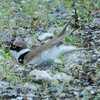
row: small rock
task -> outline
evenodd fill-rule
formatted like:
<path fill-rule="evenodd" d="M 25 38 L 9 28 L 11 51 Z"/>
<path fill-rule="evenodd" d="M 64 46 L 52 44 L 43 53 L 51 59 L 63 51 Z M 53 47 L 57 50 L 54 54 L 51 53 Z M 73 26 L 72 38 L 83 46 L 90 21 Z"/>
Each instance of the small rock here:
<path fill-rule="evenodd" d="M 55 74 L 53 77 L 54 80 L 66 81 L 69 82 L 73 79 L 72 76 L 70 76 L 64 73 L 57 73 L 59 74 Z"/>
<path fill-rule="evenodd" d="M 94 19 L 93 23 L 97 25 L 100 25 L 100 18 L 94 18 Z"/>
<path fill-rule="evenodd" d="M 23 100 L 23 98 L 24 97 L 20 96 L 15 99 L 17 100 Z"/>
<path fill-rule="evenodd" d="M 49 39 L 54 37 L 54 34 L 52 33 L 44 33 L 38 36 L 38 40 L 42 41 L 45 40 Z"/>
<path fill-rule="evenodd" d="M 43 80 L 50 81 L 52 78 L 49 73 L 45 72 L 47 71 L 34 70 L 30 72 L 29 77 L 30 75 L 33 79 L 38 80 Z"/>

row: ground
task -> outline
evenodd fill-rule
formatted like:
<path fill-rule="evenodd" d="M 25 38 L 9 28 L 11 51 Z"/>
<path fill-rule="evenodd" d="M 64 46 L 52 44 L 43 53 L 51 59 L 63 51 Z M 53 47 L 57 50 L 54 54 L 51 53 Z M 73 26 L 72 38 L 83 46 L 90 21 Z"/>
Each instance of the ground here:
<path fill-rule="evenodd" d="M 0 2 L 0 40 L 0 100 L 99 100 L 100 98 L 100 9 L 100 4 L 99 0 L 93 2 L 89 1 L 81 0 L 74 2 L 74 0 L 42 0 L 44 1 L 36 0 L 4 0 Z M 66 22 L 70 21 L 72 19 L 66 31 L 67 34 L 63 42 L 67 45 L 74 46 L 77 48 L 82 48 L 71 52 L 62 54 L 59 58 L 55 59 L 55 61 L 47 61 L 42 63 L 38 65 L 24 65 L 16 63 L 6 43 L 11 40 L 12 37 L 19 37 L 23 39 L 26 43 L 27 47 L 31 49 L 35 46 L 41 45 L 46 42 L 49 38 L 45 39 L 44 38 L 49 35 L 53 38 L 59 34 L 63 28 Z M 73 33 L 71 30 L 75 30 Z M 68 33 L 72 32 L 71 34 Z"/>

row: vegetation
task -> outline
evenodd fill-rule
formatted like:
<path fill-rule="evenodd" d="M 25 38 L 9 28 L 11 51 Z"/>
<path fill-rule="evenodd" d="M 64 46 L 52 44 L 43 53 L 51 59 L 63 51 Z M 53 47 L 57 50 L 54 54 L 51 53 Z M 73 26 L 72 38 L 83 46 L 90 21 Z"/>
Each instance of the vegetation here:
<path fill-rule="evenodd" d="M 100 81 L 100 37 L 100 0 L 3 0 L 1 1 L 0 2 L 0 79 L 1 81 L 5 81 L 10 82 L 11 85 L 16 86 L 18 85 L 16 84 L 26 85 L 28 82 L 29 86 L 31 84 L 35 85 L 36 90 L 34 90 L 39 98 L 39 100 L 47 100 L 45 99 L 52 100 L 63 100 L 67 99 L 72 100 L 80 100 L 78 99 L 87 100 L 99 100 L 100 98 L 100 88 L 99 90 Z M 60 33 L 66 21 L 70 21 L 68 20 L 72 19 L 68 27 L 66 33 L 69 34 L 65 36 L 64 42 L 65 44 L 75 46 L 78 48 L 80 47 L 85 49 L 85 51 L 81 51 L 72 53 L 72 55 L 68 54 L 67 57 L 67 61 L 65 56 L 66 55 L 61 55 L 59 58 L 54 61 L 49 61 L 44 64 L 44 63 L 39 66 L 23 65 L 17 64 L 15 60 L 14 60 L 10 51 L 6 46 L 6 41 L 11 39 L 10 38 L 14 36 L 18 37 L 19 36 L 25 40 L 27 41 L 28 48 L 32 48 L 36 42 L 40 45 L 42 44 L 41 41 L 37 41 L 37 37 L 42 34 L 47 33 L 53 33 L 54 36 Z M 52 80 L 54 81 L 49 80 L 49 73 L 52 77 L 59 78 L 60 76 L 61 80 L 59 79 Z M 44 77 L 44 72 L 48 76 L 46 80 Z M 40 79 L 34 79 L 37 78 L 41 78 L 42 76 L 44 80 Z M 38 71 L 41 75 L 39 76 L 37 75 Z M 36 73 L 34 74 L 29 74 L 33 72 L 32 71 Z M 63 80 L 62 77 L 65 77 L 66 79 Z M 64 76 L 66 73 L 67 77 L 67 78 Z M 78 58 L 78 54 L 79 56 L 81 58 Z M 74 78 L 69 78 L 70 76 Z M 1 93 L 3 91 L 1 90 L 0 90 Z M 43 71 L 40 70 L 42 69 Z M 78 89 L 75 88 L 77 87 Z M 2 98 L 1 94 L 0 95 Z"/>

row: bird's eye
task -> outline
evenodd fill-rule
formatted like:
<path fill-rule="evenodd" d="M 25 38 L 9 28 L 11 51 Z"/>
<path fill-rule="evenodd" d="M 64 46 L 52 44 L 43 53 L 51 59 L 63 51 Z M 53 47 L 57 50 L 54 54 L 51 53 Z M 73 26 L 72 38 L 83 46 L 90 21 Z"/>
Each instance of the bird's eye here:
<path fill-rule="evenodd" d="M 22 63 L 23 62 L 22 59 L 17 60 L 20 62 L 18 63 Z"/>

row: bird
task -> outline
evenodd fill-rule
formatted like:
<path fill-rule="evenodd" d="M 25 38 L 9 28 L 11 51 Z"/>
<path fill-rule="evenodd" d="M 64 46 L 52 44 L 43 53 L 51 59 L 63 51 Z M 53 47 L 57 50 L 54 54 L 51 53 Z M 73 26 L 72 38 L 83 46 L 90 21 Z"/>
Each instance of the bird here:
<path fill-rule="evenodd" d="M 66 33 L 66 29 L 68 25 L 68 23 L 66 24 L 65 25 L 63 29 L 60 33 L 60 34 L 50 40 L 46 43 L 42 45 L 38 46 L 37 47 L 30 50 L 31 49 L 27 48 L 26 43 L 20 38 L 18 38 L 14 40 L 13 41 L 12 46 L 14 47 L 10 47 L 10 48 L 13 53 L 13 54 L 15 57 L 18 63 L 23 64 L 40 64 L 45 61 L 49 60 L 53 60 L 57 58 L 57 56 L 58 58 L 60 54 L 64 52 L 68 52 L 76 49 L 76 47 L 75 46 L 65 45 L 62 43 L 62 41 L 65 37 Z"/>

